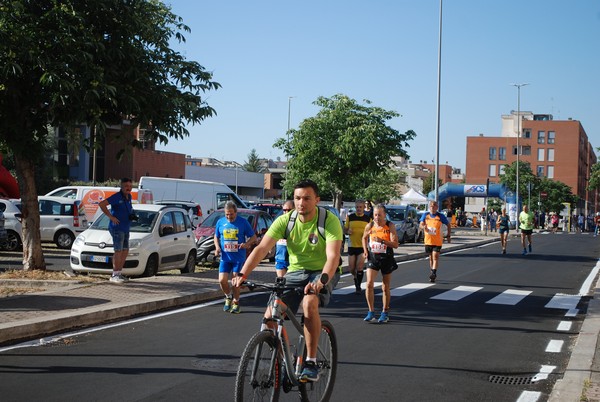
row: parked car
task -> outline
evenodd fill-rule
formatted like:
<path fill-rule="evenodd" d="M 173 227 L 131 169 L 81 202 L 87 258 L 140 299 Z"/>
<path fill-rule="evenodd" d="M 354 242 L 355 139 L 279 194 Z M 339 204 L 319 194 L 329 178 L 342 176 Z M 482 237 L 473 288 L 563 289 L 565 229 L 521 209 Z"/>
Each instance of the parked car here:
<path fill-rule="evenodd" d="M 202 222 L 203 218 L 203 213 L 202 209 L 200 205 L 192 201 L 172 200 L 162 200 L 160 201 L 156 201 L 155 204 L 160 205 L 165 205 L 176 206 L 186 210 L 190 218 L 193 228 L 197 227 Z"/>
<path fill-rule="evenodd" d="M 0 248 L 9 251 L 16 251 L 20 249 L 22 245 L 21 234 L 21 221 L 22 215 L 20 210 L 12 200 L 4 199 L 0 199 L 0 210 L 3 214 L 4 218 L 4 226 L 6 233 L 6 237 L 4 241 L 0 242 Z"/>
<path fill-rule="evenodd" d="M 283 208 L 282 204 L 268 203 L 259 203 L 250 207 L 251 209 L 255 209 L 267 212 L 271 217 L 275 218 L 279 216 L 282 212 L 282 208 Z"/>
<path fill-rule="evenodd" d="M 393 205 L 386 205 L 388 220 L 395 224 L 399 242 L 401 243 L 414 242 L 419 242 L 421 234 L 419 230 L 419 220 L 416 208 L 411 206 Z"/>
<path fill-rule="evenodd" d="M 217 210 L 209 215 L 195 230 L 195 234 L 198 252 L 197 253 L 197 263 L 208 262 L 212 262 L 215 266 L 217 263 L 214 254 L 215 249 L 214 244 L 214 235 L 217 221 L 224 216 L 224 210 Z M 253 209 L 238 209 L 238 215 L 248 220 L 257 237 L 259 242 L 273 222 L 273 218 L 267 212 Z M 274 261 L 275 253 L 275 246 L 266 256 L 270 261 Z M 248 248 L 247 252 L 248 254 L 253 250 Z"/>
<path fill-rule="evenodd" d="M 0 208 L 0 245 L 7 241 L 7 233 L 5 227 L 5 220 L 4 215 L 2 210 Z"/>
<path fill-rule="evenodd" d="M 191 273 L 195 272 L 196 248 L 191 222 L 186 211 L 182 208 L 164 205 L 144 204 L 134 204 L 133 209 L 138 221 L 132 221 L 131 225 L 129 245 L 129 253 L 124 265 L 123 274 L 131 276 L 153 276 L 162 271 L 178 269 L 183 273 Z M 114 253 L 112 238 L 108 230 L 109 220 L 106 214 L 101 214 L 88 229 L 77 237 L 71 250 L 70 261 L 71 268 L 77 272 L 112 273 L 112 257 Z"/>
<path fill-rule="evenodd" d="M 87 221 L 83 208 L 80 208 L 80 201 L 67 198 L 59 197 L 39 196 L 38 199 L 40 219 L 40 234 L 42 242 L 54 242 L 59 248 L 66 249 L 70 249 L 76 236 L 87 228 Z M 22 226 L 21 221 L 22 217 L 20 200 L 2 200 L 2 205 L 0 208 L 5 208 L 5 224 L 7 231 L 7 241 L 4 248 L 8 250 L 18 250 L 22 245 Z"/>

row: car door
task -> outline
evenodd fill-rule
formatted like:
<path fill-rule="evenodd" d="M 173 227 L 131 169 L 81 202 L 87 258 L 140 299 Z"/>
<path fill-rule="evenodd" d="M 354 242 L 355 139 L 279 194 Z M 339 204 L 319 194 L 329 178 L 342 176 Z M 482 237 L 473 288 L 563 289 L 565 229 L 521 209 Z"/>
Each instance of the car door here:
<path fill-rule="evenodd" d="M 173 255 L 173 260 L 176 267 L 182 267 L 185 263 L 186 258 L 190 248 L 190 240 L 192 237 L 191 226 L 189 216 L 182 211 L 172 211 L 175 230 L 175 235 L 174 239 L 176 254 Z"/>
<path fill-rule="evenodd" d="M 161 217 L 158 228 L 159 258 L 159 270 L 164 270 L 174 266 L 176 257 L 178 253 L 177 246 L 175 239 L 176 236 L 174 218 L 172 211 L 166 211 Z"/>
<path fill-rule="evenodd" d="M 56 228 L 63 225 L 61 211 L 62 204 L 52 200 L 45 200 L 43 199 L 38 201 L 39 205 L 40 221 L 40 233 L 42 241 L 53 241 Z"/>

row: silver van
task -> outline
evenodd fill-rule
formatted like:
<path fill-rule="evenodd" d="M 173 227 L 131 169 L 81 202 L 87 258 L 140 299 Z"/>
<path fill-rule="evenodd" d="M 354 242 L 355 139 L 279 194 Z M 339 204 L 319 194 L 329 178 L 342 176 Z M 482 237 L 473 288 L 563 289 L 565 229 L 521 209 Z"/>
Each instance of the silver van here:
<path fill-rule="evenodd" d="M 387 213 L 387 220 L 388 220 L 395 224 L 399 242 L 401 243 L 414 242 L 418 242 L 421 236 L 421 232 L 419 229 L 419 221 L 416 208 L 411 206 L 395 205 L 386 205 Z"/>

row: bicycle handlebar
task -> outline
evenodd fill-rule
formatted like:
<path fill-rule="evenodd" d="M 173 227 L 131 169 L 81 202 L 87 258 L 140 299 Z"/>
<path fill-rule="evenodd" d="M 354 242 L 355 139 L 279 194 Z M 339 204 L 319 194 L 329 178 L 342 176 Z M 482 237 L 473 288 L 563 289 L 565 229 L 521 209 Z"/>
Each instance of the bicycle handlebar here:
<path fill-rule="evenodd" d="M 304 293 L 304 287 L 291 286 L 279 284 L 277 283 L 273 285 L 261 283 L 245 281 L 240 285 L 247 287 L 250 291 L 254 291 L 257 288 L 262 288 L 274 292 L 278 292 L 276 291 L 282 292 L 288 290 L 293 290 L 299 293 Z M 320 292 L 323 294 L 327 293 L 326 287 L 323 287 Z"/>

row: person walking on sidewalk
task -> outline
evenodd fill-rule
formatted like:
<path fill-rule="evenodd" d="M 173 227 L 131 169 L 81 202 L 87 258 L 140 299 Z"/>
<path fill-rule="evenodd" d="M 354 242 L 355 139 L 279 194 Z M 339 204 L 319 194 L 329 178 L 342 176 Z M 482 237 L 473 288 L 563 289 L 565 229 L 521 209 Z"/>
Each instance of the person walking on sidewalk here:
<path fill-rule="evenodd" d="M 349 215 L 344 228 L 345 233 L 349 235 L 348 259 L 349 271 L 354 276 L 355 292 L 357 294 L 361 294 L 361 285 L 364 273 L 363 239 L 362 239 L 365 228 L 371 221 L 371 217 L 365 214 L 365 201 L 357 200 L 355 203 L 356 212 Z"/>
<path fill-rule="evenodd" d="M 239 299 L 240 291 L 239 287 L 233 287 L 233 291 L 229 285 L 229 275 L 232 274 L 234 278 L 238 275 L 246 259 L 246 250 L 250 248 L 256 241 L 256 236 L 252 228 L 247 220 L 237 214 L 237 205 L 231 201 L 227 201 L 225 205 L 224 212 L 225 216 L 218 220 L 215 229 L 214 239 L 215 249 L 215 259 L 221 255 L 219 270 L 219 281 L 220 287 L 225 296 L 224 311 L 236 314 L 240 312 Z"/>
<path fill-rule="evenodd" d="M 425 251 L 429 256 L 430 276 L 429 278 L 432 283 L 436 281 L 440 253 L 442 248 L 444 235 L 442 225 L 446 225 L 448 232 L 446 237 L 449 244 L 451 241 L 451 228 L 445 215 L 438 212 L 439 205 L 437 201 L 429 201 L 429 211 L 423 214 L 420 221 L 420 227 L 424 230 L 425 236 L 424 242 L 425 244 Z"/>
<path fill-rule="evenodd" d="M 368 224 L 365 228 L 362 240 L 364 256 L 367 261 L 367 269 L 366 298 L 369 310 L 363 321 L 370 322 L 375 320 L 374 291 L 374 281 L 377 276 L 377 272 L 381 270 L 383 280 L 382 285 L 382 295 L 383 307 L 382 312 L 378 320 L 379 323 L 387 323 L 389 320 L 389 311 L 391 296 L 390 284 L 391 278 L 391 274 L 398 266 L 394 258 L 394 248 L 398 248 L 398 239 L 396 229 L 394 224 L 386 220 L 386 209 L 384 205 L 378 204 L 373 209 L 373 221 Z"/>
<path fill-rule="evenodd" d="M 245 279 L 264 258 L 280 238 L 287 237 L 287 245 L 291 263 L 285 276 L 287 286 L 304 287 L 304 295 L 293 291 L 283 294 L 282 299 L 294 313 L 298 310 L 300 303 L 302 303 L 304 318 L 304 332 L 307 354 L 299 379 L 304 382 L 316 382 L 319 377 L 319 368 L 316 363 L 321 326 L 319 307 L 328 305 L 333 284 L 331 280 L 335 275 L 339 265 L 343 232 L 339 220 L 332 212 L 317 206 L 320 200 L 317 184 L 311 180 L 303 180 L 294 186 L 294 201 L 297 219 L 290 225 L 291 216 L 283 215 L 277 218 L 261 241 L 248 258 L 238 276 L 232 279 L 233 286 L 240 287 Z M 324 295 L 319 292 L 324 288 L 328 289 Z M 263 324 L 263 330 L 270 329 L 267 324 Z M 265 316 L 270 317 L 270 311 L 266 310 Z M 288 226 L 292 226 L 288 235 Z"/>
<path fill-rule="evenodd" d="M 527 204 L 525 204 L 522 211 L 519 215 L 519 227 L 521 231 L 521 242 L 523 249 L 523 255 L 525 255 L 532 252 L 532 237 L 534 221 L 534 217 L 533 213 L 529 212 Z M 527 251 L 526 244 L 526 237 L 528 242 L 528 249 Z"/>
<path fill-rule="evenodd" d="M 506 212 L 505 207 L 502 211 L 501 215 L 499 215 L 496 222 L 498 227 L 498 232 L 499 232 L 502 250 L 502 254 L 506 254 L 506 250 L 508 235 L 509 233 L 510 221 L 509 217 Z"/>
<path fill-rule="evenodd" d="M 594 223 L 595 227 L 594 232 L 594 237 L 598 237 L 597 236 L 600 230 L 600 212 L 596 212 L 594 219 Z"/>
<path fill-rule="evenodd" d="M 101 210 L 110 219 L 108 230 L 112 237 L 114 253 L 112 261 L 113 265 L 113 271 L 110 280 L 111 282 L 121 284 L 130 280 L 124 276 L 123 277 L 122 272 L 129 250 L 130 220 L 137 219 L 133 211 L 131 191 L 132 191 L 132 181 L 128 178 L 122 178 L 120 184 L 120 191 L 103 200 L 98 204 Z M 110 212 L 108 209 L 109 204 L 111 208 Z"/>
<path fill-rule="evenodd" d="M 283 277 L 287 272 L 289 264 L 289 254 L 287 248 L 287 239 L 283 238 L 277 241 L 276 246 L 275 261 L 275 265 L 276 273 L 277 277 Z M 293 201 L 288 200 L 284 202 L 282 208 L 283 214 L 287 214 L 291 212 L 294 208 Z"/>

